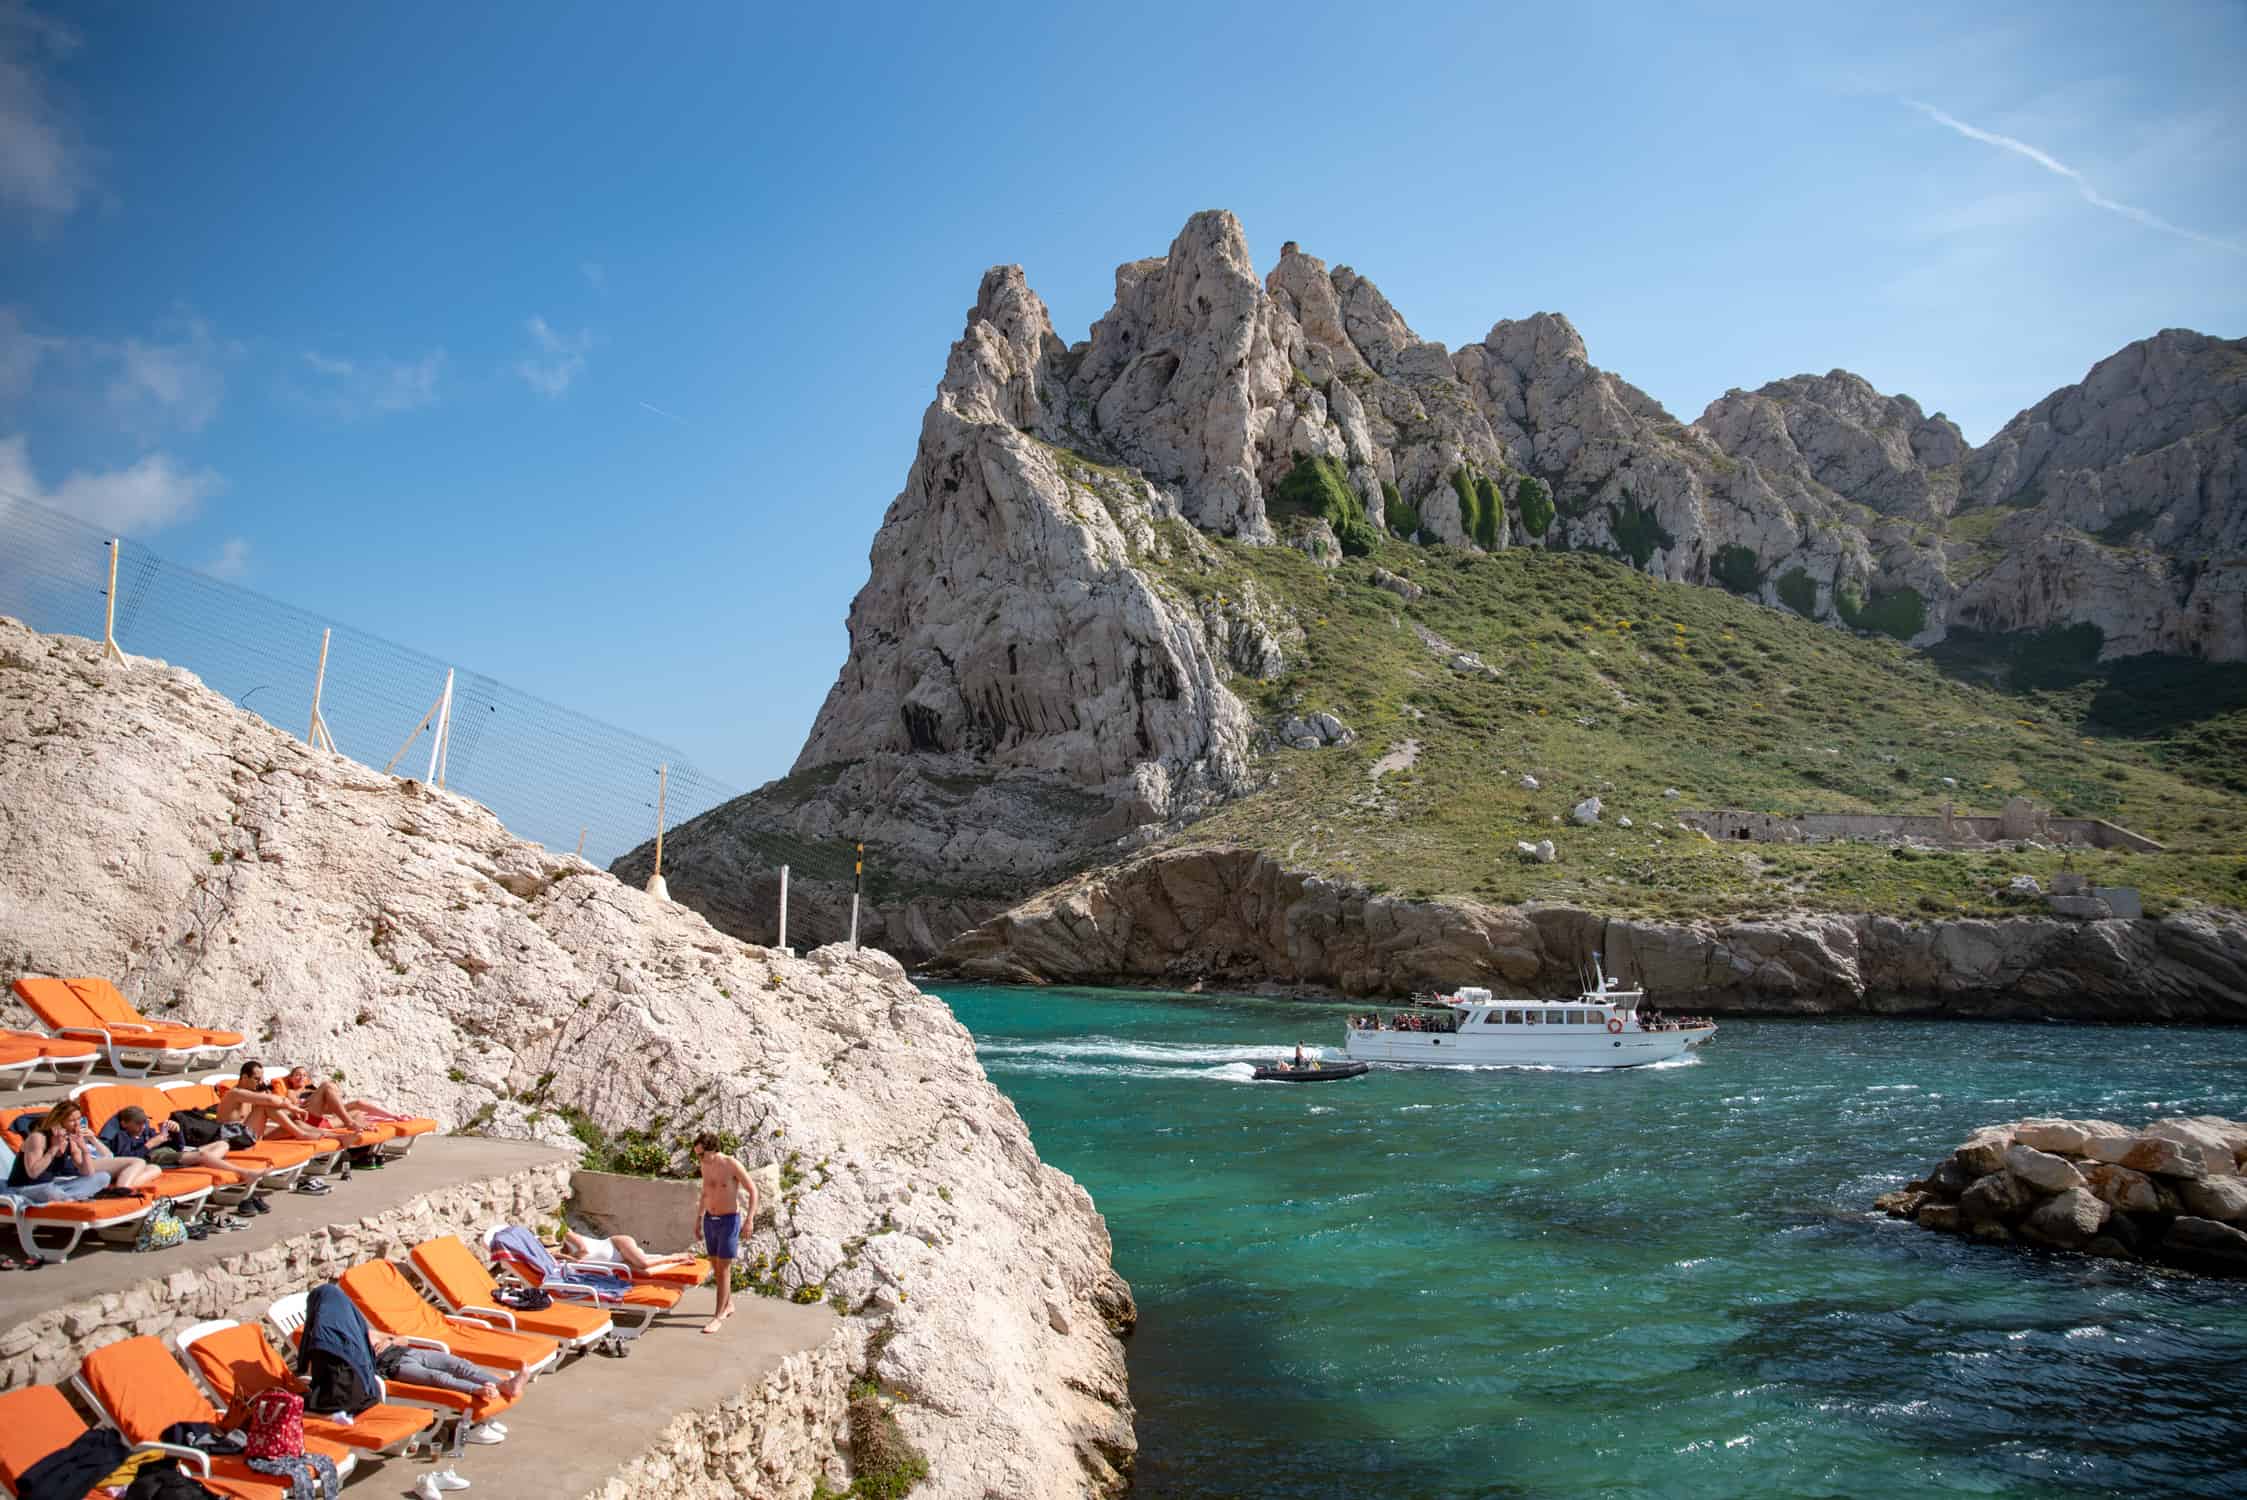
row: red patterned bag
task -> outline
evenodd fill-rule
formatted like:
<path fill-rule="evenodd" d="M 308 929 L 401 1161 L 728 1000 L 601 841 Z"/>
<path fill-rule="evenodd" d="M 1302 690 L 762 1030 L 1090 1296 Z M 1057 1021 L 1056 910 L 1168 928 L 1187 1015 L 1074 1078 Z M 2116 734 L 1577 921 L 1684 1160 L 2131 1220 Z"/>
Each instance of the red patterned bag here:
<path fill-rule="evenodd" d="M 304 1453 L 303 1398 L 292 1391 L 277 1387 L 261 1393 L 249 1403 L 245 1457 L 256 1459 L 296 1457 Z"/>

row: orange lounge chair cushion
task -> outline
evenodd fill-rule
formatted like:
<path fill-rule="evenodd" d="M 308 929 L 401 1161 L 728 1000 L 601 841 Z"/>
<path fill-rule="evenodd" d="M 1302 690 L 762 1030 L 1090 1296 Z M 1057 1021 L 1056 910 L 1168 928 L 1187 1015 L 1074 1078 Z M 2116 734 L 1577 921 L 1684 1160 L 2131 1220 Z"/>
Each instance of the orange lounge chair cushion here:
<path fill-rule="evenodd" d="M 178 1421 L 219 1422 L 220 1416 L 156 1337 L 143 1335 L 101 1347 L 87 1356 L 80 1371 L 97 1401 L 129 1443 L 157 1441 L 166 1427 Z M 265 1482 L 240 1459 L 213 1458 L 212 1475 L 263 1487 Z M 321 1453 L 340 1463 L 348 1452 L 335 1444 L 307 1436 L 306 1452 Z"/>
<path fill-rule="evenodd" d="M 33 1223 L 77 1223 L 97 1226 L 126 1222 L 145 1213 L 154 1201 L 146 1196 L 135 1196 L 56 1202 L 25 1207 L 0 1205 L 0 1216 L 21 1216 Z"/>
<path fill-rule="evenodd" d="M 168 1119 L 175 1109 L 183 1107 L 175 1096 L 145 1085 L 122 1083 L 97 1086 L 76 1095 L 90 1123 L 98 1132 L 120 1111 L 128 1106 L 138 1106 L 144 1110 L 151 1121 L 159 1122 Z"/>
<path fill-rule="evenodd" d="M 416 1292 L 395 1265 L 382 1261 L 366 1262 L 344 1273 L 339 1282 L 373 1327 L 389 1333 L 440 1341 L 462 1358 L 508 1370 L 526 1370 L 544 1362 L 558 1350 L 554 1339 L 450 1322 Z"/>
<path fill-rule="evenodd" d="M 52 1031 L 71 1026 L 98 1024 L 98 1020 L 66 983 L 57 977 L 25 976 L 14 980 L 11 987 L 19 998 L 41 1023 Z"/>
<path fill-rule="evenodd" d="M 0 1038 L 0 1068 L 23 1063 L 35 1062 L 45 1055 L 35 1048 L 18 1045 L 8 1039 Z"/>
<path fill-rule="evenodd" d="M 393 1129 L 396 1137 L 419 1136 L 436 1132 L 440 1128 L 437 1121 L 422 1117 L 413 1117 L 404 1120 L 385 1122 Z"/>
<path fill-rule="evenodd" d="M 19 1489 L 22 1473 L 47 1456 L 69 1445 L 86 1431 L 86 1426 L 60 1390 L 52 1386 L 28 1386 L 0 1395 L 0 1481 L 11 1495 Z"/>
<path fill-rule="evenodd" d="M 191 1026 L 180 1023 L 151 1020 L 126 1001 L 112 983 L 105 978 L 87 977 L 66 981 L 68 987 L 101 1023 L 113 1025 L 143 1026 L 192 1036 L 199 1046 L 233 1047 L 241 1045 L 245 1039 L 240 1033 Z"/>
<path fill-rule="evenodd" d="M 264 1391 L 278 1387 L 302 1393 L 302 1384 L 290 1373 L 282 1357 L 259 1326 L 238 1324 L 196 1340 L 187 1351 L 206 1383 L 225 1405 L 230 1416 L 240 1417 L 248 1401 Z M 431 1411 L 379 1404 L 357 1414 L 349 1426 L 308 1412 L 304 1419 L 306 1436 L 322 1438 L 346 1447 L 380 1450 L 422 1431 L 437 1419 Z"/>
<path fill-rule="evenodd" d="M 0 1031 L 0 1048 L 27 1048 L 43 1056 L 66 1060 L 82 1059 L 99 1056 L 99 1049 L 93 1043 L 77 1039 L 46 1036 L 15 1030 Z"/>
<path fill-rule="evenodd" d="M 409 1252 L 416 1266 L 451 1305 L 499 1308 L 496 1281 L 459 1238 L 447 1235 L 416 1246 Z M 517 1331 L 571 1341 L 585 1339 L 600 1332 L 612 1322 L 609 1315 L 592 1307 L 558 1303 L 539 1311 L 510 1311 Z"/>

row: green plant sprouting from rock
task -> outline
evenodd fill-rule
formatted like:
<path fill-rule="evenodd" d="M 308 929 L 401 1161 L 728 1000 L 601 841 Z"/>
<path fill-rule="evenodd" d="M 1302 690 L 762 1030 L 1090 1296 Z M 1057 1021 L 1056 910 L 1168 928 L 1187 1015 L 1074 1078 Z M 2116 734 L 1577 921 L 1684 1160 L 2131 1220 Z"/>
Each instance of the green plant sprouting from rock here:
<path fill-rule="evenodd" d="M 1869 598 L 1860 598 L 1853 588 L 1844 585 L 1835 590 L 1836 608 L 1844 622 L 1853 629 L 1873 631 L 1906 641 L 1919 634 L 1926 625 L 1926 602 L 1917 591 L 1907 586 L 1892 590 L 1873 589 Z"/>
<path fill-rule="evenodd" d="M 1711 567 L 1711 578 L 1730 592 L 1743 596 L 1754 596 L 1760 589 L 1765 579 L 1753 549 L 1742 545 L 1732 544 L 1720 548 Z"/>
<path fill-rule="evenodd" d="M 1517 509 L 1526 535 L 1531 538 L 1541 538 L 1546 534 L 1555 518 L 1556 512 L 1549 485 L 1534 476 L 1523 476 L 1516 489 L 1515 496 Z"/>
<path fill-rule="evenodd" d="M 1374 550 L 1378 537 L 1340 467 L 1324 457 L 1299 457 L 1290 472 L 1271 492 L 1270 508 L 1275 515 L 1294 513 L 1316 517 L 1329 523 L 1346 556 L 1365 556 Z"/>
<path fill-rule="evenodd" d="M 1781 602 L 1803 618 L 1813 620 L 1817 619 L 1817 585 L 1801 567 L 1788 570 L 1779 580 L 1776 589 Z"/>

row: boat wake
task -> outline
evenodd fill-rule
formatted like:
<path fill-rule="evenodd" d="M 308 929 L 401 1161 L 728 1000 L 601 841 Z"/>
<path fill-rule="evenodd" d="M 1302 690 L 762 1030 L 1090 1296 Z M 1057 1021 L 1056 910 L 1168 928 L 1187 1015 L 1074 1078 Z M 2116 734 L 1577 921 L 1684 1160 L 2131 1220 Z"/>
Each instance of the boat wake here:
<path fill-rule="evenodd" d="M 1093 1035 L 1061 1041 L 1032 1041 L 1001 1039 L 979 1041 L 977 1051 L 987 1064 L 1010 1064 L 1015 1060 L 1101 1061 L 1175 1067 L 1241 1062 L 1250 1064 L 1268 1061 L 1288 1050 L 1292 1044 L 1225 1045 L 1136 1041 L 1102 1035 Z"/>

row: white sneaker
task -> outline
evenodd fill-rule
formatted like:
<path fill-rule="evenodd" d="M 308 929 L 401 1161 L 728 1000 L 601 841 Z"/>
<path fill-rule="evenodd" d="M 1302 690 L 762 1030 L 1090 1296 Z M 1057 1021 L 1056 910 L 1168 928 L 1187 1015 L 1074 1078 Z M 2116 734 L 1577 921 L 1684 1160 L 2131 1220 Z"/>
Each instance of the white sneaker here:
<path fill-rule="evenodd" d="M 504 1431 L 496 1430 L 490 1422 L 475 1424 L 466 1433 L 466 1441 L 471 1443 L 488 1444 L 497 1444 L 506 1440 Z"/>
<path fill-rule="evenodd" d="M 454 1469 L 434 1472 L 426 1477 L 428 1482 L 433 1483 L 438 1490 L 447 1491 L 463 1490 L 471 1487 L 471 1481 L 459 1475 Z"/>
<path fill-rule="evenodd" d="M 425 1475 L 415 1486 L 411 1493 L 418 1500 L 440 1500 L 441 1494 L 434 1475 Z"/>
<path fill-rule="evenodd" d="M 505 1437 L 509 1433 L 509 1429 L 505 1423 L 496 1419 L 486 1420 L 483 1425 Z"/>

